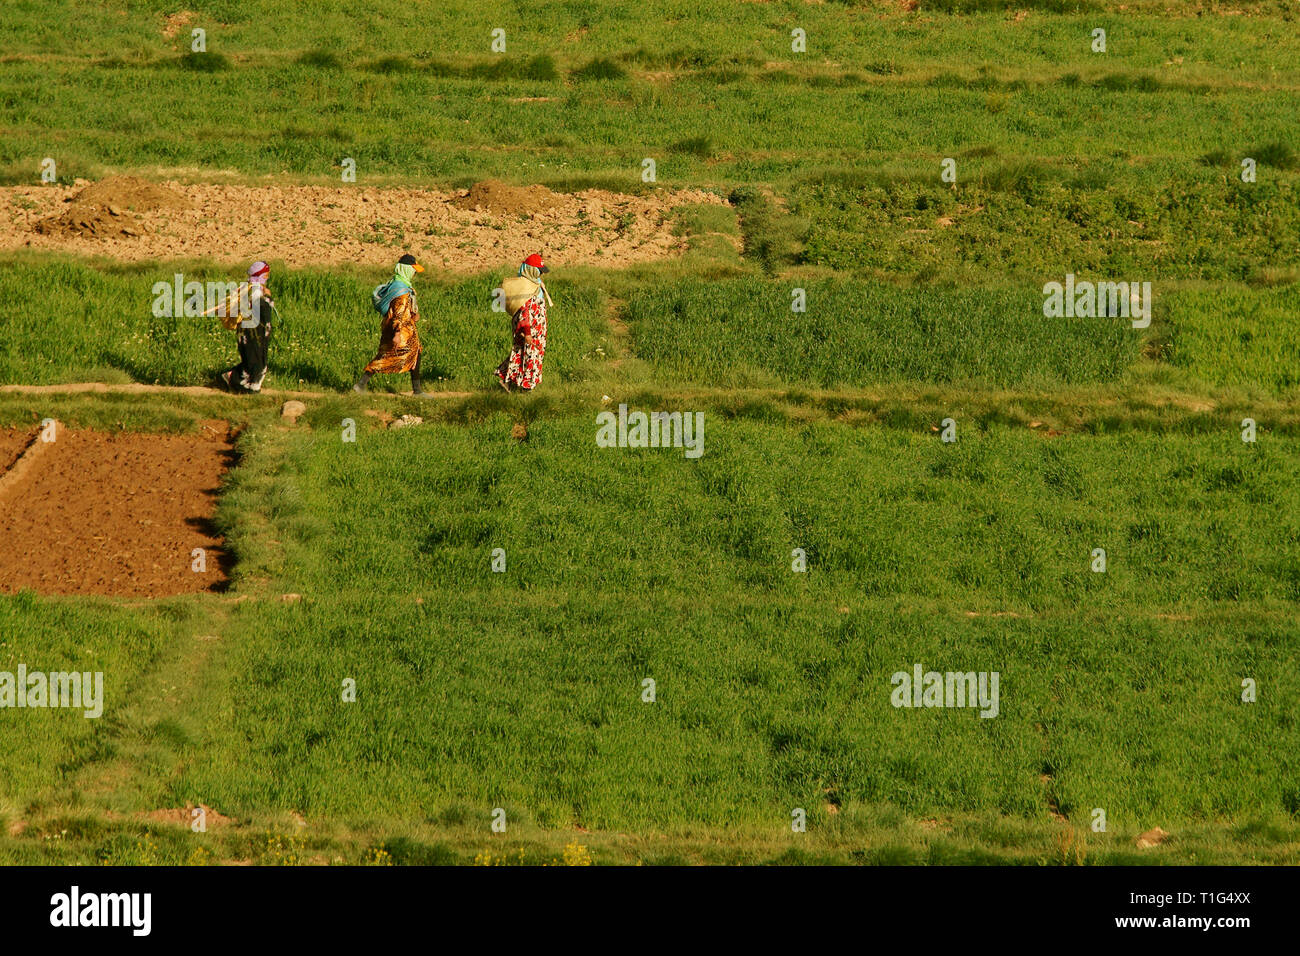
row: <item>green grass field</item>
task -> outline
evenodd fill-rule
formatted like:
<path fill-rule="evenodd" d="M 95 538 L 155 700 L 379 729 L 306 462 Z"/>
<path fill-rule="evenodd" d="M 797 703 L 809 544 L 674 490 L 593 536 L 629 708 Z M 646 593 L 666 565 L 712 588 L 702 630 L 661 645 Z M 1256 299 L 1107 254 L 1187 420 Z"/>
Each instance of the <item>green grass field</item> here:
<path fill-rule="evenodd" d="M 12 4 L 0 13 L 0 177 L 32 184 L 43 156 L 58 155 L 61 180 L 119 172 L 200 182 L 335 182 L 344 155 L 368 184 L 466 185 L 485 178 L 642 192 L 641 159 L 658 158 L 659 185 L 707 187 L 731 202 L 676 210 L 682 258 L 624 269 L 556 268 L 545 383 L 535 396 L 506 395 L 488 381 L 506 346 L 504 317 L 489 308 L 498 274 L 420 277 L 426 385 L 443 394 L 421 402 L 397 376 L 364 398 L 344 392 L 374 350 L 373 273 L 272 260 L 281 312 L 267 388 L 316 392 L 297 426 L 281 423 L 277 396 L 0 393 L 0 427 L 56 418 L 73 427 L 187 432 L 216 416 L 243 425 L 216 519 L 236 560 L 227 592 L 149 601 L 0 594 L 0 665 L 104 670 L 106 716 L 0 711 L 0 863 L 457 863 L 1294 864 L 1300 861 L 1300 139 L 1300 4 L 1035 2 L 793 3 L 535 5 L 526 24 L 512 6 L 451 3 L 422 13 L 382 0 L 364 18 L 337 2 L 272 17 L 266 3 L 198 3 L 170 37 L 161 3 L 80 15 L 73 4 Z M 87 382 L 202 385 L 233 359 L 230 335 L 208 320 L 150 319 L 151 285 L 172 275 L 228 281 L 243 267 L 221 262 L 122 263 L 21 251 L 0 255 L 0 386 Z M 891 706 L 892 676 L 916 666 L 1000 674 L 999 714 Z M 1066 276 L 1153 283 L 1153 320 L 1044 317 L 1043 285 Z M 703 452 L 598 447 L 596 414 L 619 407 L 704 413 Z M 231 819 L 200 834 L 146 814 L 201 803 Z M 368 410 L 425 417 L 418 428 L 386 430 Z M 1137 849 L 1136 836 L 1158 825 L 1172 836 L 1157 849 Z M 185 57 L 192 27 L 207 28 L 208 56 Z M 1108 53 L 1090 52 L 1092 28 L 1108 30 Z M 808 53 L 790 51 L 791 29 L 807 30 Z M 506 54 L 488 48 L 496 26 L 508 30 Z M 1239 178 L 1244 157 L 1258 159 L 1258 181 Z M 956 159 L 957 183 L 940 180 L 942 159 Z"/>
<path fill-rule="evenodd" d="M 537 415 L 525 444 L 511 439 L 509 411 L 403 432 L 363 429 L 355 444 L 340 440 L 345 404 L 317 409 L 308 429 L 271 441 L 252 433 L 223 499 L 223 518 L 239 561 L 236 592 L 267 596 L 232 605 L 216 597 L 126 612 L 100 603 L 19 596 L 4 603 L 16 659 L 101 661 L 127 711 L 95 728 L 66 716 L 61 737 L 23 737 L 7 759 L 6 804 L 13 814 L 27 800 L 80 838 L 60 847 L 11 840 L 16 859 L 135 859 L 122 827 L 96 822 L 134 808 L 204 802 L 271 830 L 289 810 L 328 824 L 315 851 L 356 860 L 384 847 L 450 861 L 492 848 L 483 813 L 503 806 L 529 859 L 544 859 L 558 837 L 581 826 L 601 860 L 636 859 L 642 851 L 619 834 L 662 834 L 668 847 L 653 858 L 756 861 L 812 851 L 834 860 L 965 862 L 1052 859 L 1048 806 L 1074 821 L 1104 807 L 1111 829 L 1087 841 L 1094 861 L 1129 860 L 1132 835 L 1155 824 L 1193 835 L 1172 859 L 1283 861 L 1296 837 L 1295 668 L 1299 459 L 1284 441 L 1245 446 L 1233 435 L 1041 436 L 1021 427 L 973 428 L 953 446 L 915 430 L 778 422 L 706 411 L 705 455 L 693 462 L 675 450 L 588 452 L 594 428 L 587 415 Z M 889 675 L 916 664 L 1000 672 L 1003 691 L 997 719 L 891 708 Z M 817 835 L 803 850 L 787 829 L 791 808 L 806 807 Z M 247 855 L 249 835 L 217 832 L 210 853 Z M 195 846 L 172 833 L 157 860 L 185 863 Z M 701 849 L 702 833 L 751 833 L 728 848 Z M 150 698 L 159 681 L 187 702 L 177 711 Z M 1258 704 L 1238 699 L 1246 676 L 1262 688 Z M 1107 572 L 1090 571 L 1091 548 L 1107 548 Z M 339 701 L 347 677 L 358 681 L 357 703 Z M 808 572 L 790 571 L 794 547 L 807 552 Z M 641 702 L 644 678 L 656 680 L 658 700 Z M 506 549 L 506 572 L 491 572 L 496 547 Z M 915 820 L 938 820 L 937 832 L 918 834 Z M 272 596 L 288 591 L 306 598 L 286 606 Z M 216 648 L 195 640 L 216 629 Z"/>

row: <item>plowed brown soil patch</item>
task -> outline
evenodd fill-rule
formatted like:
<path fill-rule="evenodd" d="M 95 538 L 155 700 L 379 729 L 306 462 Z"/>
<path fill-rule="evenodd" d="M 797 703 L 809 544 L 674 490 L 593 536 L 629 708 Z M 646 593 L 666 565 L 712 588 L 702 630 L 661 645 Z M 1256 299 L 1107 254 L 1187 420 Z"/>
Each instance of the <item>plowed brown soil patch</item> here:
<path fill-rule="evenodd" d="M 0 497 L 0 592 L 13 593 L 26 587 L 45 594 L 88 594 L 154 597 L 222 589 L 227 579 L 226 556 L 211 524 L 220 477 L 233 464 L 233 450 L 224 423 L 191 436 L 62 430 L 27 473 Z M 206 572 L 191 570 L 196 547 L 205 550 Z M 9 445 L 0 443 L 0 457 Z"/>
<path fill-rule="evenodd" d="M 0 475 L 4 474 L 15 462 L 36 434 L 36 429 L 4 428 L 0 430 Z"/>
<path fill-rule="evenodd" d="M 426 267 L 462 274 L 515 265 L 531 253 L 542 252 L 554 270 L 582 263 L 618 267 L 677 256 L 686 249 L 686 238 L 672 235 L 671 210 L 683 204 L 726 204 L 719 196 L 705 191 L 660 189 L 638 196 L 594 189 L 572 194 L 554 192 L 541 185 L 519 187 L 488 180 L 466 191 L 366 187 L 359 184 L 319 186 L 146 183 L 126 176 L 91 184 L 0 187 L 0 251 L 30 248 L 130 261 L 199 258 L 244 265 L 256 259 L 281 260 L 289 266 L 349 264 L 387 269 L 404 252 L 414 253 Z"/>
<path fill-rule="evenodd" d="M 174 212 L 191 208 L 192 202 L 170 188 L 128 176 L 109 178 L 85 187 L 73 195 L 65 198 L 66 208 L 58 215 L 38 221 L 34 229 L 41 235 L 64 238 L 80 236 L 95 239 L 129 239 L 142 236 L 146 228 L 143 222 L 145 213 Z"/>
<path fill-rule="evenodd" d="M 501 214 L 530 217 L 535 214 L 548 211 L 562 205 L 562 197 L 541 185 L 518 187 L 490 180 L 474 184 L 465 195 L 452 200 L 452 205 L 462 209 L 481 210 Z"/>

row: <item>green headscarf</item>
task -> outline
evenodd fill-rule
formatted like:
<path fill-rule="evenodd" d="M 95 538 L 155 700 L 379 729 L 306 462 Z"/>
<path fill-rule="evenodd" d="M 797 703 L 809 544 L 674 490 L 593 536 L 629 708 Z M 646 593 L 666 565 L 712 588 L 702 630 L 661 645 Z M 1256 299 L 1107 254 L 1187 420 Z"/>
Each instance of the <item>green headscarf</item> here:
<path fill-rule="evenodd" d="M 394 277 L 409 286 L 413 285 L 414 268 L 412 265 L 398 262 L 395 266 Z"/>

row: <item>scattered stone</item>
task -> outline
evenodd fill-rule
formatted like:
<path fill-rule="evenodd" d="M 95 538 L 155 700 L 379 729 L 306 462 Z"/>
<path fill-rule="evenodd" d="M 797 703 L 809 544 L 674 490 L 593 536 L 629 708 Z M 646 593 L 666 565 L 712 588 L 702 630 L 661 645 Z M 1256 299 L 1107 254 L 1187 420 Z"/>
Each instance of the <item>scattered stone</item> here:
<path fill-rule="evenodd" d="M 401 417 L 388 424 L 389 429 L 417 426 L 423 424 L 423 419 L 419 416 L 404 413 Z"/>
<path fill-rule="evenodd" d="M 162 36 L 167 39 L 174 39 L 182 29 L 195 19 L 196 15 L 193 11 L 182 11 L 166 16 L 162 31 Z"/>
<path fill-rule="evenodd" d="M 1164 842 L 1169 838 L 1170 834 L 1158 826 L 1141 834 L 1137 837 L 1136 844 L 1137 848 L 1141 849 L 1145 849 L 1157 846 Z"/>
<path fill-rule="evenodd" d="M 512 428 L 511 437 L 518 441 L 526 441 L 529 437 L 526 425 L 522 423 L 516 423 Z"/>
<path fill-rule="evenodd" d="M 182 808 L 162 808 L 151 811 L 135 813 L 135 817 L 158 823 L 182 825 L 189 827 L 197 820 L 201 818 L 206 828 L 227 826 L 236 823 L 234 819 L 224 815 L 203 804 L 187 804 Z M 202 810 L 202 815 L 195 814 L 194 810 Z"/>
<path fill-rule="evenodd" d="M 295 400 L 285 401 L 280 412 L 282 418 L 287 419 L 291 424 L 295 424 L 299 417 L 306 412 L 306 407 L 303 402 Z"/>
<path fill-rule="evenodd" d="M 302 595 L 297 593 L 287 593 L 281 595 L 280 600 L 284 603 L 296 603 L 302 601 Z"/>

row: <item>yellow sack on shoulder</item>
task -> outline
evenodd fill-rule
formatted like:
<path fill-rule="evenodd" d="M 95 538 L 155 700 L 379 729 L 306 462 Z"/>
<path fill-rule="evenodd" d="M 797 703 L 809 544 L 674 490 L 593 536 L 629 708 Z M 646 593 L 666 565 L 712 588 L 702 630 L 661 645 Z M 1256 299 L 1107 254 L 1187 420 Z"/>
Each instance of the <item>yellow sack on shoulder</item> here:
<path fill-rule="evenodd" d="M 505 298 L 506 312 L 513 316 L 531 299 L 535 296 L 542 287 L 537 283 L 526 277 L 516 275 L 503 280 L 501 287 Z"/>
<path fill-rule="evenodd" d="M 239 289 L 232 293 L 222 302 L 211 307 L 202 314 L 206 316 L 216 314 L 224 328 L 228 330 L 236 330 L 241 320 L 241 304 L 244 288 L 242 284 Z"/>

